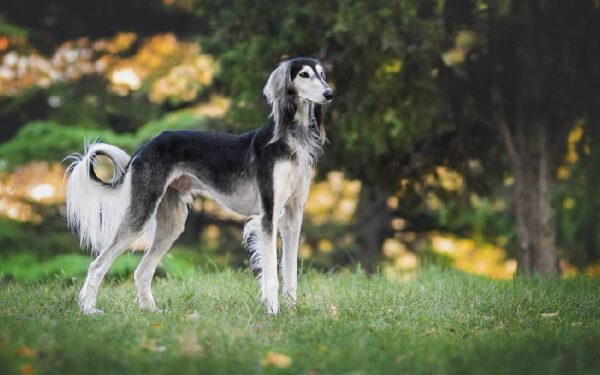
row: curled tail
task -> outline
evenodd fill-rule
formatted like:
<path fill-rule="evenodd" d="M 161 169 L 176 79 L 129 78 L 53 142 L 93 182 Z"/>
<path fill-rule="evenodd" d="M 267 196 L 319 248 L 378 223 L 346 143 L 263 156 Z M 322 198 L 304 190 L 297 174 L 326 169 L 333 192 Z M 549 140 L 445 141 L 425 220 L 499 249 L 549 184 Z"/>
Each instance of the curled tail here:
<path fill-rule="evenodd" d="M 84 155 L 73 155 L 74 161 L 67 170 L 68 178 L 66 186 L 66 216 L 69 227 L 78 233 L 82 247 L 90 247 L 93 254 L 97 254 L 104 248 L 110 245 L 113 240 L 122 221 L 130 202 L 131 183 L 127 167 L 131 158 L 127 153 L 117 147 L 102 143 L 94 143 L 86 146 Z M 113 178 L 111 183 L 104 182 L 95 175 L 94 164 L 98 155 L 103 155 L 109 158 L 113 164 Z"/>

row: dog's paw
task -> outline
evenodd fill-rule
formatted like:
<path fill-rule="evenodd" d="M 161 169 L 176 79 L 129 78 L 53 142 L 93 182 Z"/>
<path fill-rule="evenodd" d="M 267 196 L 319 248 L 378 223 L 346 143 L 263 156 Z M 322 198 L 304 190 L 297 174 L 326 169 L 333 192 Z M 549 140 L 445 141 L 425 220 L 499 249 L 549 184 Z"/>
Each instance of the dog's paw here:
<path fill-rule="evenodd" d="M 291 310 L 295 310 L 297 305 L 296 298 L 288 295 L 284 295 L 283 299 L 284 301 L 285 307 Z"/>
<path fill-rule="evenodd" d="M 157 308 L 159 307 L 153 306 L 140 306 L 140 310 L 141 309 L 148 312 L 158 314 L 166 313 L 167 311 L 168 310 Z"/>
<path fill-rule="evenodd" d="M 81 312 L 85 315 L 97 315 L 104 314 L 104 311 L 91 306 L 86 306 L 88 307 L 83 307 L 81 308 Z"/>
<path fill-rule="evenodd" d="M 267 306 L 267 311 L 268 315 L 275 316 L 279 314 L 279 304 L 277 303 L 268 303 Z"/>

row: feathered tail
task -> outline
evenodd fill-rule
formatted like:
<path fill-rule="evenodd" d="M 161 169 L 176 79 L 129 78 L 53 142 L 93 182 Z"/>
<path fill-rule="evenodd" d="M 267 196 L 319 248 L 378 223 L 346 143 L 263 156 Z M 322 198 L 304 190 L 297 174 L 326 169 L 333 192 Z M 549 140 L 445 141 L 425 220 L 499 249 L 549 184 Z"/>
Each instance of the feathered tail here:
<path fill-rule="evenodd" d="M 130 194 L 131 190 L 130 175 L 126 169 L 131 157 L 125 152 L 117 147 L 102 143 L 93 143 L 85 146 L 84 155 L 75 155 L 71 156 L 74 160 L 67 170 L 68 178 L 66 186 L 66 215 L 69 227 L 78 233 L 82 247 L 90 247 L 93 254 L 97 254 L 103 249 L 111 244 L 123 219 L 130 202 Z M 97 155 L 103 155 L 111 159 L 113 166 L 113 176 L 112 183 L 104 182 L 97 177 L 93 168 Z"/>
<path fill-rule="evenodd" d="M 252 270 L 256 275 L 260 275 L 262 267 L 261 262 L 260 244 L 259 240 L 261 221 L 261 216 L 254 216 L 247 221 L 244 227 L 243 236 L 243 244 L 249 257 L 250 266 Z"/>

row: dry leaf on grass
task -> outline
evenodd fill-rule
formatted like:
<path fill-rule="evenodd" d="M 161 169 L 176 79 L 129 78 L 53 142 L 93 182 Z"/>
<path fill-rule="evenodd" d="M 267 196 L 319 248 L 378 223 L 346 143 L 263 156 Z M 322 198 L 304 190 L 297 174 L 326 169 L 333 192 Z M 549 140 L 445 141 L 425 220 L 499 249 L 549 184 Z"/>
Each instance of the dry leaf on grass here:
<path fill-rule="evenodd" d="M 558 316 L 559 314 L 559 312 L 553 312 L 549 313 L 541 313 L 541 316 L 545 318 L 549 318 Z"/>
<path fill-rule="evenodd" d="M 204 347 L 197 342 L 197 337 L 194 335 L 185 335 L 178 338 L 180 345 L 181 352 L 189 356 L 198 357 L 203 356 L 204 352 Z"/>
<path fill-rule="evenodd" d="M 148 350 L 155 352 L 162 352 L 166 351 L 166 346 L 162 345 L 158 345 L 156 340 L 152 339 L 151 339 L 149 340 L 148 340 L 143 343 L 143 347 Z"/>
<path fill-rule="evenodd" d="M 290 368 L 292 361 L 291 357 L 284 354 L 272 351 L 269 351 L 264 358 L 262 358 L 260 362 L 262 367 L 266 367 L 270 366 L 280 368 Z"/>
<path fill-rule="evenodd" d="M 199 312 L 195 311 L 192 312 L 186 316 L 187 319 L 192 321 L 196 321 L 200 319 L 200 315 Z"/>
<path fill-rule="evenodd" d="M 329 315 L 334 317 L 338 315 L 338 307 L 334 305 L 331 305 L 329 308 L 328 313 Z"/>
<path fill-rule="evenodd" d="M 35 374 L 35 369 L 32 364 L 24 364 L 19 367 L 19 374 L 22 375 L 31 375 Z"/>

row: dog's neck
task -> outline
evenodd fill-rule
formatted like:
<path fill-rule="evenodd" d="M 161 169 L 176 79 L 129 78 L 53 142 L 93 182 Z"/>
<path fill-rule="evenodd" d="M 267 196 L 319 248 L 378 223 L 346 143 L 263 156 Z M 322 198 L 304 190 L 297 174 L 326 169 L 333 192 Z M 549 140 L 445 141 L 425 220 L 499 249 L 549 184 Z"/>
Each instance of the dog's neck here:
<path fill-rule="evenodd" d="M 315 115 L 315 104 L 304 100 L 297 100 L 297 108 L 294 117 L 294 124 L 296 125 L 291 128 L 290 135 L 288 142 L 292 147 L 293 153 L 297 155 L 298 160 L 306 162 L 307 165 L 312 166 L 317 162 L 321 149 L 318 134 L 315 130 L 314 123 L 316 122 Z"/>
<path fill-rule="evenodd" d="M 297 109 L 293 119 L 300 125 L 309 128 L 313 120 L 314 114 L 314 105 L 306 100 L 298 99 L 297 102 Z"/>

